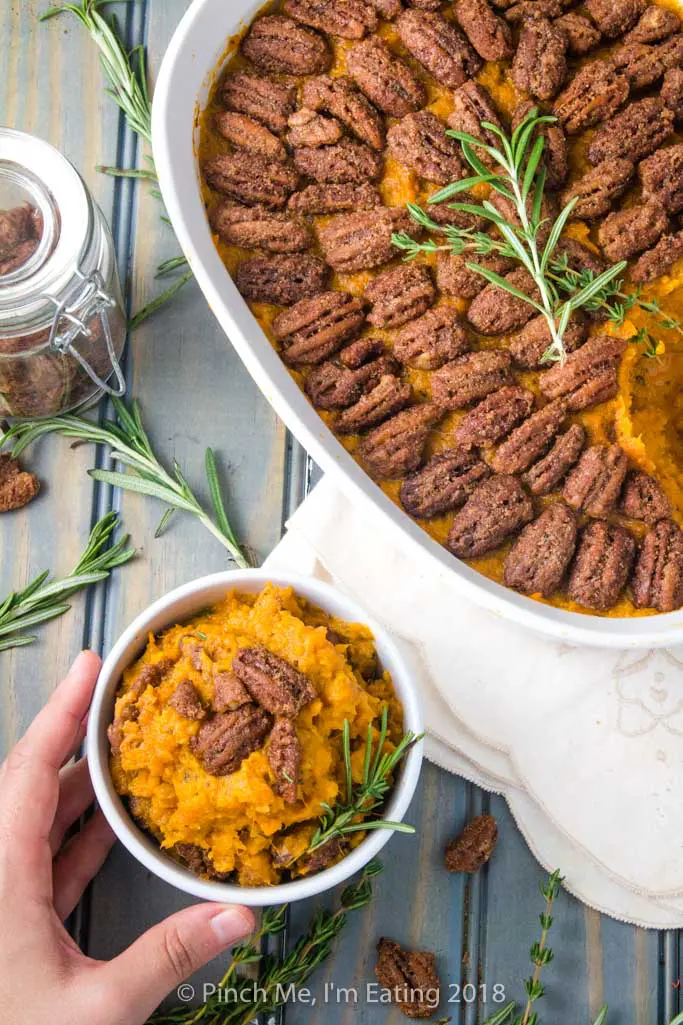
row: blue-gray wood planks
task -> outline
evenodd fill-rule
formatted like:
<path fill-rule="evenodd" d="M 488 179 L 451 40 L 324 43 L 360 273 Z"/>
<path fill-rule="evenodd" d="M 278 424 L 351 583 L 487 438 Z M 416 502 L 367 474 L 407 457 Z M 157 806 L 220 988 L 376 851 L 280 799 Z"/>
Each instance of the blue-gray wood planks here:
<path fill-rule="evenodd" d="M 493 991 L 522 999 L 522 980 L 529 974 L 528 947 L 537 934 L 542 875 L 502 801 L 427 764 L 409 819 L 419 827 L 417 837 L 396 836 L 387 849 L 373 907 L 352 916 L 335 955 L 312 980 L 317 1006 L 290 1006 L 286 1019 L 294 1025 L 336 1025 L 358 1021 L 377 1025 L 404 1020 L 397 1011 L 363 1000 L 366 984 L 373 981 L 374 945 L 380 934 L 438 953 L 446 1000 L 441 1011 L 460 1025 L 473 1025 L 495 1009 Z M 76 598 L 70 614 L 41 630 L 38 644 L 0 657 L 0 754 L 20 735 L 83 643 L 106 650 L 131 618 L 154 598 L 191 577 L 227 566 L 224 552 L 198 524 L 178 514 L 161 540 L 153 537 L 162 510 L 152 501 L 94 486 L 84 471 L 103 457 L 88 447 L 72 450 L 64 439 L 52 438 L 31 453 L 31 463 L 45 483 L 42 498 L 21 514 L 3 517 L 0 545 L 0 597 L 43 567 L 65 572 L 75 561 L 94 519 L 109 507 L 119 508 L 140 556 L 87 600 Z M 261 559 L 279 539 L 285 518 L 303 497 L 309 468 L 305 457 L 249 378 L 195 286 L 190 283 L 170 306 L 136 331 L 127 351 L 130 392 L 140 398 L 155 446 L 169 459 L 176 457 L 200 490 L 204 447 L 212 444 L 219 457 L 238 534 Z M 96 50 L 80 25 L 65 17 L 41 25 L 37 19 L 48 0 L 6 0 L 0 7 L 0 121 L 46 138 L 65 152 L 85 177 L 112 223 L 131 308 L 138 309 L 164 286 L 152 279 L 157 263 L 179 251 L 170 230 L 159 221 L 160 206 L 145 188 L 96 173 L 97 163 L 132 166 L 138 147 L 112 102 L 105 97 Z M 679 1008 L 680 943 L 678 935 L 649 933 L 606 919 L 563 894 L 558 901 L 552 935 L 555 959 L 545 972 L 547 994 L 539 1008 L 541 1020 L 556 1025 L 590 1025 L 603 1002 L 610 1004 L 609 1025 L 664 1025 Z M 93 886 L 81 918 L 82 937 L 93 957 L 111 957 L 147 926 L 188 901 L 150 876 L 118 846 Z M 442 864 L 443 843 L 473 814 L 490 809 L 500 824 L 500 843 L 490 867 L 472 878 L 446 874 Z M 152 82 L 171 32 L 186 9 L 188 0 L 141 0 L 117 8 L 131 45 L 143 40 L 148 46 Z M 292 908 L 288 936 L 293 939 L 305 928 L 316 902 L 305 902 Z M 358 987 L 359 1004 L 347 1003 L 334 987 Z M 213 980 L 221 973 L 219 964 L 200 975 Z M 323 1002 L 326 982 L 331 1002 Z"/>

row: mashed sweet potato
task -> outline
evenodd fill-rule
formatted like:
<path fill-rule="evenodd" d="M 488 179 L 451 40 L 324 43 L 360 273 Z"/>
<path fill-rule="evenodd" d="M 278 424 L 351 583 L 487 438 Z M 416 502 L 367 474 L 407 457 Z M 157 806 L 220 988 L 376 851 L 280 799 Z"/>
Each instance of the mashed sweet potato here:
<path fill-rule="evenodd" d="M 365 626 L 340 621 L 307 603 L 290 589 L 267 585 L 259 595 L 229 593 L 225 600 L 185 624 L 173 626 L 158 637 L 150 635 L 144 655 L 126 671 L 117 697 L 113 728 L 111 770 L 116 790 L 125 798 L 135 819 L 177 858 L 202 875 L 230 879 L 249 886 L 270 885 L 322 867 L 321 860 L 304 856 L 320 814 L 322 801 L 331 804 L 344 795 L 341 733 L 345 720 L 349 721 L 354 774 L 360 780 L 364 745 L 369 724 L 376 733 L 385 704 L 389 711 L 389 749 L 402 735 L 402 712 L 389 675 L 378 666 L 372 635 Z M 180 684 L 189 681 L 200 699 L 202 716 L 211 717 L 216 674 L 229 672 L 238 649 L 264 647 L 304 673 L 317 695 L 299 711 L 294 723 L 302 750 L 296 802 L 288 805 L 278 793 L 265 747 L 252 751 L 232 774 L 219 776 L 208 773 L 191 745 L 202 724 L 169 703 Z M 343 857 L 348 848 L 334 846 L 327 863 Z M 355 834 L 355 844 L 364 834 Z"/>

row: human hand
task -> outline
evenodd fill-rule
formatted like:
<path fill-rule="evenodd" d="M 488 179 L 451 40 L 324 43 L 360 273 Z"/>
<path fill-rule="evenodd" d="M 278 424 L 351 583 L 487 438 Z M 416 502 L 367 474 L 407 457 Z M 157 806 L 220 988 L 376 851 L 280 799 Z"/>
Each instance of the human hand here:
<path fill-rule="evenodd" d="M 142 1025 L 164 997 L 197 969 L 254 930 L 253 914 L 245 907 L 204 903 L 189 907 L 154 927 L 111 962 L 94 961 L 83 954 L 62 924 L 79 901 L 87 885 L 103 864 L 115 839 L 101 812 L 97 811 L 77 834 L 63 844 L 65 833 L 89 807 L 94 797 L 85 759 L 65 766 L 77 751 L 85 733 L 88 708 L 101 663 L 93 652 L 80 653 L 69 673 L 0 768 L 0 1018 L 9 1025 Z"/>

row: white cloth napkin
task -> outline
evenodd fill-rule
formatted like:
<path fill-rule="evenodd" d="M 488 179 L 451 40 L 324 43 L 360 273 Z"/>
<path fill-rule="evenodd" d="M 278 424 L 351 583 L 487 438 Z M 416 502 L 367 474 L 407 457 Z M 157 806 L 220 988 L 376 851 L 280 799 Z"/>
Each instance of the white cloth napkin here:
<path fill-rule="evenodd" d="M 445 769 L 504 796 L 534 855 L 549 871 L 560 865 L 568 888 L 584 902 L 615 917 L 654 929 L 683 926 L 683 650 L 622 652 L 572 647 L 537 636 L 482 610 L 457 593 L 447 572 L 415 552 L 397 548 L 394 532 L 383 532 L 378 518 L 369 519 L 325 478 L 290 520 L 287 533 L 265 564 L 313 574 L 354 595 L 398 639 L 420 682 L 428 733 L 427 757 Z"/>

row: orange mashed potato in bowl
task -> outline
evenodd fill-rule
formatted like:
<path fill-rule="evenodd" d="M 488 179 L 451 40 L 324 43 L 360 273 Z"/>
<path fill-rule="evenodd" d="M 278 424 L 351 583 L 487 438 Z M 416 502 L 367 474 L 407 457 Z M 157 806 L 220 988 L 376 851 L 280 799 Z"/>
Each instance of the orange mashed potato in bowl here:
<path fill-rule="evenodd" d="M 259 594 L 230 592 L 225 599 L 187 621 L 150 636 L 143 654 L 124 674 L 117 693 L 114 720 L 109 729 L 111 779 L 134 819 L 176 860 L 200 876 L 251 887 L 270 886 L 316 872 L 342 859 L 366 834 L 359 831 L 308 852 L 324 806 L 346 801 L 343 731 L 347 722 L 354 784 L 362 782 L 368 733 L 377 747 L 384 714 L 387 725 L 384 752 L 393 751 L 403 735 L 403 712 L 390 676 L 379 664 L 372 633 L 367 627 L 335 618 L 288 589 L 267 584 Z"/>

